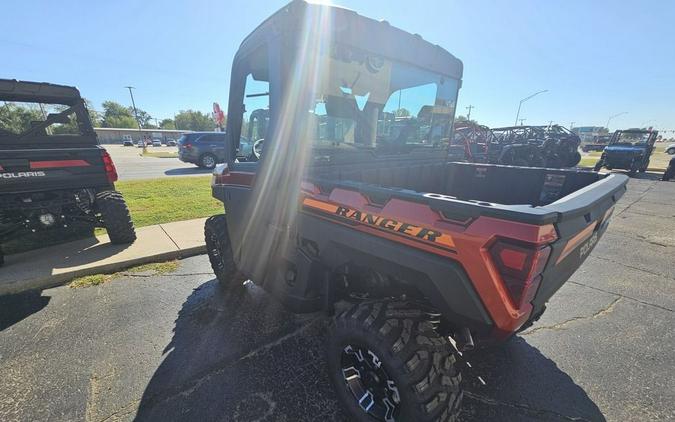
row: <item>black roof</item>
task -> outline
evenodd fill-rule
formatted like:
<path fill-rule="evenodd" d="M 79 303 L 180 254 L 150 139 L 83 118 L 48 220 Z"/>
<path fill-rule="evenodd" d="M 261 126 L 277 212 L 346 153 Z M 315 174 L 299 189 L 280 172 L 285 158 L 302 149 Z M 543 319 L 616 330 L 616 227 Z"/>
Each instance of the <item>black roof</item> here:
<path fill-rule="evenodd" d="M 341 43 L 395 60 L 408 63 L 460 80 L 463 72 L 463 65 L 461 61 L 441 47 L 424 40 L 419 34 L 412 34 L 392 26 L 387 21 L 378 21 L 362 16 L 351 10 L 335 6 L 311 3 L 303 0 L 294 0 L 264 21 L 242 42 L 238 54 L 243 54 L 259 46 L 261 42 L 284 33 L 299 33 L 311 19 L 306 16 L 320 18 L 322 22 L 330 22 L 330 28 L 321 27 L 321 31 L 330 31 L 332 37 Z"/>
<path fill-rule="evenodd" d="M 41 82 L 20 81 L 11 79 L 0 79 L 0 100 L 7 101 L 15 101 L 55 103 L 71 105 L 80 100 L 81 98 L 79 90 L 75 87 Z"/>

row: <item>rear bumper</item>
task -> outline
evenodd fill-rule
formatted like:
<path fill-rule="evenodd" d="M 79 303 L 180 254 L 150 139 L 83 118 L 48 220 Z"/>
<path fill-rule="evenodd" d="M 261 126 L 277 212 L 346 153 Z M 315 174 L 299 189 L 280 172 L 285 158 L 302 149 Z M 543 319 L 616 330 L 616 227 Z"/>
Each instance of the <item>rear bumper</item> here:
<path fill-rule="evenodd" d="M 615 205 L 625 192 L 628 177 L 621 174 L 612 174 L 604 179 L 554 203 L 548 206 L 560 212 L 559 222 L 555 224 L 559 239 L 551 245 L 552 251 L 536 296 L 532 302 L 533 308 L 532 315 L 537 315 L 544 307 L 546 302 L 552 297 L 583 263 L 607 229 Z"/>

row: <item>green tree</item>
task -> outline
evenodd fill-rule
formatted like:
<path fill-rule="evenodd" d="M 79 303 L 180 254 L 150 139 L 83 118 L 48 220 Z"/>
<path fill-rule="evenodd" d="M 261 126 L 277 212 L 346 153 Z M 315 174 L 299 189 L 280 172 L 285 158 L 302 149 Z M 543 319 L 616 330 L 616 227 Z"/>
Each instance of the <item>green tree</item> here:
<path fill-rule="evenodd" d="M 411 115 L 410 111 L 405 108 L 399 108 L 401 109 L 397 109 L 394 113 L 396 117 L 407 117 L 411 116 Z"/>
<path fill-rule="evenodd" d="M 455 120 L 457 122 L 467 122 L 478 125 L 479 124 L 476 120 L 470 119 L 472 120 L 468 120 L 466 116 L 460 115 L 458 115 Z"/>
<path fill-rule="evenodd" d="M 137 128 L 138 125 L 134 117 L 127 107 L 113 101 L 105 101 L 102 103 L 103 111 L 103 115 L 101 121 L 101 126 L 111 128 Z"/>
<path fill-rule="evenodd" d="M 16 134 L 24 132 L 30 128 L 32 121 L 40 121 L 44 120 L 41 110 L 37 107 L 29 107 L 8 102 L 0 106 L 0 134 L 7 131 Z"/>
<path fill-rule="evenodd" d="M 181 110 L 175 117 L 175 126 L 181 130 L 204 131 L 210 131 L 215 129 L 215 123 L 209 114 L 198 111 L 190 110 Z"/>
<path fill-rule="evenodd" d="M 175 122 L 172 120 L 174 119 L 166 118 L 162 120 L 161 119 L 159 126 L 162 129 L 172 130 L 176 129 Z"/>
<path fill-rule="evenodd" d="M 136 108 L 138 119 L 140 123 L 143 128 L 155 128 L 157 127 L 151 124 L 152 116 L 144 110 Z M 130 115 L 134 116 L 134 112 L 133 107 L 128 107 L 128 108 Z"/>
<path fill-rule="evenodd" d="M 93 127 L 100 127 L 101 123 L 101 117 L 97 111 L 95 109 L 92 102 L 89 100 L 85 98 L 84 100 L 85 104 L 85 108 L 86 107 Z"/>

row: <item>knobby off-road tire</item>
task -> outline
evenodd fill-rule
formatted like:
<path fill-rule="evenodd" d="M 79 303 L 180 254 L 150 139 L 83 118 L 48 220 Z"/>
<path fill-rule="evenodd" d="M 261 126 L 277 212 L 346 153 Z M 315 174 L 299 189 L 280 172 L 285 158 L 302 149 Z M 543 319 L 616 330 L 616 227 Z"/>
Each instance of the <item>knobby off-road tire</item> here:
<path fill-rule="evenodd" d="M 221 214 L 210 217 L 206 220 L 204 228 L 205 241 L 209 259 L 212 269 L 222 287 L 228 288 L 237 285 L 241 285 L 245 279 L 238 271 L 234 262 L 232 249 L 228 233 L 226 219 L 225 215 Z"/>
<path fill-rule="evenodd" d="M 438 335 L 423 312 L 406 302 L 382 301 L 359 304 L 336 316 L 329 330 L 327 348 L 327 360 L 330 377 L 340 402 L 354 421 L 371 422 L 379 420 L 414 421 L 418 422 L 435 421 L 442 422 L 455 421 L 459 412 L 463 394 L 461 387 L 461 375 L 456 367 L 456 352 L 447 339 Z M 381 416 L 384 407 L 386 416 Z M 395 410 L 390 410 L 393 403 Z"/>
<path fill-rule="evenodd" d="M 104 191 L 96 194 L 95 204 L 101 216 L 111 243 L 118 244 L 132 243 L 136 240 L 136 236 L 134 226 L 127 206 L 121 193 L 114 191 Z"/>

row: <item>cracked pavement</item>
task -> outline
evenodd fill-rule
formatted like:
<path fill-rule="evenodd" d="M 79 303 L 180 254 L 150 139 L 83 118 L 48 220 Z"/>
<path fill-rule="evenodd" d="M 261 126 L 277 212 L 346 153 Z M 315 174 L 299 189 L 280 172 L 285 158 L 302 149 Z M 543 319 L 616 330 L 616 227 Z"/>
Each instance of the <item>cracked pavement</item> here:
<path fill-rule="evenodd" d="M 184 259 L 175 273 L 163 275 L 129 274 L 101 286 L 79 289 L 62 287 L 0 299 L 0 421 L 210 421 L 342 421 L 347 419 L 338 407 L 327 379 L 323 360 L 324 328 L 328 321 L 322 314 L 292 315 L 251 282 L 238 291 L 226 293 L 219 288 L 210 271 L 206 256 Z M 464 370 L 466 393 L 461 421 L 618 421 L 675 420 L 675 329 L 675 217 L 675 184 L 635 178 L 616 210 L 608 231 L 585 263 L 553 298 L 540 321 L 501 347 L 464 354 L 470 366 Z"/>

